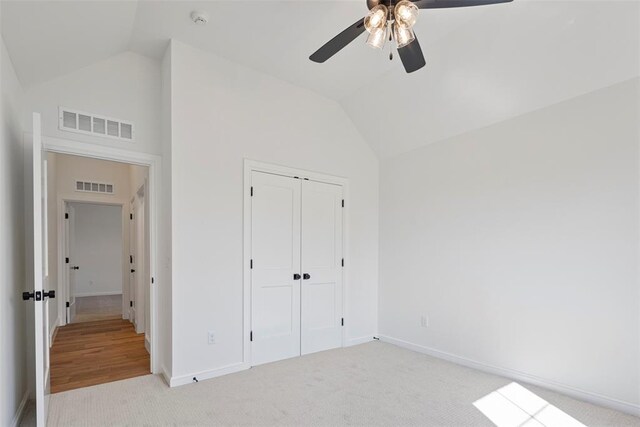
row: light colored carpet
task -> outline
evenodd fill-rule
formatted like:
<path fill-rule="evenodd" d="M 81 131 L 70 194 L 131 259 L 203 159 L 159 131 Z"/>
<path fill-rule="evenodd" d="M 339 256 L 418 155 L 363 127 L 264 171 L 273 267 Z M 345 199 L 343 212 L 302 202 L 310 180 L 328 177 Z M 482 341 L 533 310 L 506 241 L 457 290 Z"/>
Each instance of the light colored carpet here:
<path fill-rule="evenodd" d="M 421 426 L 491 426 L 495 425 L 473 404 L 483 398 L 481 408 L 491 401 L 495 391 L 511 384 L 510 380 L 457 365 L 381 342 L 373 342 L 353 347 L 328 351 L 256 367 L 246 371 L 172 389 L 168 388 L 160 377 L 152 375 L 51 395 L 49 426 L 155 425 L 204 426 L 227 425 L 260 425 L 320 426 L 353 425 Z M 518 421 L 516 425 L 559 426 L 572 418 L 588 426 L 640 426 L 640 419 L 611 410 L 575 400 L 559 394 L 528 385 L 523 386 L 556 408 L 566 418 L 555 418 L 561 422 L 543 424 L 530 419 L 525 423 Z M 505 408 L 499 415 L 511 416 L 513 411 Z"/>
<path fill-rule="evenodd" d="M 122 294 L 116 295 L 93 296 L 81 297 L 76 297 L 77 308 L 73 323 L 90 322 L 104 320 L 110 320 L 122 318 Z"/>

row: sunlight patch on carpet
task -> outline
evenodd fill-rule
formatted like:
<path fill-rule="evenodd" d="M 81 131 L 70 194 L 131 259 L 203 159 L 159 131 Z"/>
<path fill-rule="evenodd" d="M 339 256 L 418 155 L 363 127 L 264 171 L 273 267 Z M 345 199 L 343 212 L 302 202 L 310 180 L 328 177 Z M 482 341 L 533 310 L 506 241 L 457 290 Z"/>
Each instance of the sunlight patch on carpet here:
<path fill-rule="evenodd" d="M 517 383 L 513 382 L 477 400 L 472 404 L 498 427 L 585 427 L 583 424 Z"/>

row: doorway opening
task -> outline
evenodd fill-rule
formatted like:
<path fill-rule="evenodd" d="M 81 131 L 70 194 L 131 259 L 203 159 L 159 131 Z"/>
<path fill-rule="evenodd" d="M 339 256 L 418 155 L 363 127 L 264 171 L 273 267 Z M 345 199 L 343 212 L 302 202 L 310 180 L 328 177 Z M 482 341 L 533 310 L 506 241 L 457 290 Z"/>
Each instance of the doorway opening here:
<path fill-rule="evenodd" d="M 51 392 L 54 393 L 148 374 L 152 372 L 151 363 L 152 340 L 151 331 L 151 282 L 148 205 L 146 198 L 149 185 L 149 167 L 52 152 L 46 155 L 47 165 L 47 229 L 48 234 L 47 257 L 50 273 L 49 287 L 57 290 L 57 303 L 50 305 L 49 311 Z"/>

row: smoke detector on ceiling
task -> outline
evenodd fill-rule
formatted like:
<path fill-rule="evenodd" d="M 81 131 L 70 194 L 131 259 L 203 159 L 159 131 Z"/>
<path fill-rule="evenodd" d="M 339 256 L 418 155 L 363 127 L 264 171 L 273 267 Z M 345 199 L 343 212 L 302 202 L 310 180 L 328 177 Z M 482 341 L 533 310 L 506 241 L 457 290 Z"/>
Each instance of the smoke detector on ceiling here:
<path fill-rule="evenodd" d="M 209 20 L 209 16 L 206 12 L 200 11 L 193 11 L 191 14 L 191 18 L 194 23 L 198 25 L 205 25 L 207 24 Z"/>

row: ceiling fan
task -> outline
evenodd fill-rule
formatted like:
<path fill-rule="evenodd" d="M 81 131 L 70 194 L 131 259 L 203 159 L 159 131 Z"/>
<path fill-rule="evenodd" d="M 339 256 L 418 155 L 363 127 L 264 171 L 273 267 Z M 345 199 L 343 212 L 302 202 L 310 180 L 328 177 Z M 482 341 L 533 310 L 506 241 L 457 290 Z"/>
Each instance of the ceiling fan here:
<path fill-rule="evenodd" d="M 412 28 L 417 20 L 419 9 L 451 8 L 486 5 L 510 2 L 514 0 L 372 0 L 366 0 L 369 11 L 366 17 L 359 20 L 336 36 L 311 55 L 310 60 L 322 64 L 355 39 L 366 30 L 369 34 L 366 43 L 373 48 L 382 49 L 387 39 L 390 41 L 395 40 L 400 58 L 408 74 L 422 68 L 426 63 L 418 41 Z M 394 58 L 391 53 L 390 59 Z"/>

